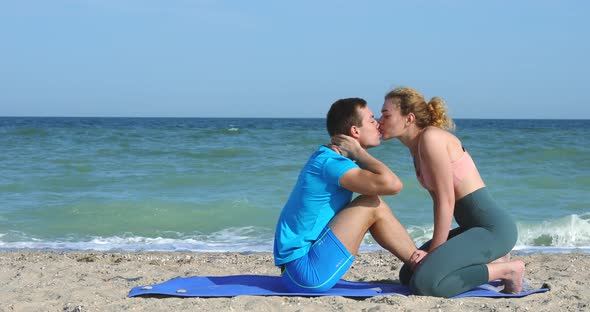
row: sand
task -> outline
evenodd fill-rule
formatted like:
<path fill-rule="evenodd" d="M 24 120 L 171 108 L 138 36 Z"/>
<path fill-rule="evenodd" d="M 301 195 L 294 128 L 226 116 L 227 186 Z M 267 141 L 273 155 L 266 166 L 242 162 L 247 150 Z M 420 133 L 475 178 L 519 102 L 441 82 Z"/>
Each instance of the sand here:
<path fill-rule="evenodd" d="M 551 291 L 518 299 L 502 299 L 480 298 L 447 299 L 416 296 L 379 296 L 360 300 L 340 297 L 271 297 L 243 296 L 228 298 L 127 298 L 128 291 L 135 286 L 158 283 L 180 276 L 251 274 L 278 275 L 278 269 L 273 266 L 272 254 L 266 253 L 247 254 L 229 253 L 172 253 L 150 252 L 133 253 L 36 251 L 0 251 L 0 311 L 237 311 L 590 311 L 590 254 L 580 253 L 554 254 L 513 255 L 513 259 L 520 259 L 526 262 L 526 281 L 532 286 L 537 288 L 546 283 L 551 287 Z M 396 281 L 401 262 L 385 252 L 372 252 L 359 255 L 344 279 L 356 281 Z"/>

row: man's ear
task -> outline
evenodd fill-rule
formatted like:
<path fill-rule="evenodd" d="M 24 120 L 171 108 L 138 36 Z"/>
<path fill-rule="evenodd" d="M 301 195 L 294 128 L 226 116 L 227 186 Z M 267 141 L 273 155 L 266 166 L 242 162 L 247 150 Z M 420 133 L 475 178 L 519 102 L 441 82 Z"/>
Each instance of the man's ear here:
<path fill-rule="evenodd" d="M 354 138 L 359 138 L 360 136 L 360 132 L 358 127 L 353 125 L 354 126 L 351 126 L 349 133 L 350 136 Z"/>

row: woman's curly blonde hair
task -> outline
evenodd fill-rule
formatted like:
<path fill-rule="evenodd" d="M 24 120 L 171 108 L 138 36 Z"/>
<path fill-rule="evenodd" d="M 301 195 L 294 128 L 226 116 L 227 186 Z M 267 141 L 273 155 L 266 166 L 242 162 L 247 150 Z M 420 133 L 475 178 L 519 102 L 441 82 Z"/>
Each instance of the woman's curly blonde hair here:
<path fill-rule="evenodd" d="M 453 130 L 455 127 L 453 120 L 446 115 L 447 107 L 443 99 L 439 97 L 434 97 L 427 103 L 422 95 L 417 91 L 411 88 L 403 87 L 394 89 L 385 95 L 385 100 L 393 100 L 394 105 L 400 109 L 402 115 L 406 116 L 410 113 L 414 114 L 416 118 L 416 123 L 420 128 L 424 128 L 428 126 L 433 126 L 448 130 Z"/>

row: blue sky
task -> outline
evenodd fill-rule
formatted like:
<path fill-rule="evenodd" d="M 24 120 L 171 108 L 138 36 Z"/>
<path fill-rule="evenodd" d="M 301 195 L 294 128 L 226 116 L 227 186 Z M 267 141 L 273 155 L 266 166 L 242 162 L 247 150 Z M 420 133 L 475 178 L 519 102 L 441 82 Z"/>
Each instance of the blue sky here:
<path fill-rule="evenodd" d="M 455 0 L 409 1 L 317 1 L 83 0 L 0 0 L 0 116 L 150 116 L 173 117 L 324 117 L 329 105 L 340 97 L 364 97 L 374 111 L 379 111 L 385 92 L 396 86 L 413 86 L 427 97 L 440 96 L 445 99 L 454 118 L 590 118 L 590 1 L 467 1 Z"/>

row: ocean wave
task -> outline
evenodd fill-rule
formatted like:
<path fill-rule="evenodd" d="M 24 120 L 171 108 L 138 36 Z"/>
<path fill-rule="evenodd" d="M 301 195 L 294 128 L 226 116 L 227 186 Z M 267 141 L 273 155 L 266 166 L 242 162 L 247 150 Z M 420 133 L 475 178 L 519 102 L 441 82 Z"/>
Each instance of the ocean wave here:
<path fill-rule="evenodd" d="M 95 236 L 84 240 L 76 239 L 72 237 L 55 240 L 49 240 L 30 237 L 22 233 L 10 233 L 15 240 L 9 241 L 5 239 L 6 233 L 0 235 L 0 250 L 31 249 L 37 250 L 41 249 L 60 250 L 85 250 L 108 251 L 116 250 L 129 251 L 177 251 L 200 252 L 268 252 L 272 250 L 272 233 L 266 230 L 254 227 L 244 227 L 242 228 L 231 228 L 209 234 L 203 234 L 185 235 L 181 233 L 173 232 L 161 233 L 166 235 L 155 237 L 147 237 L 130 235 L 106 237 Z"/>
<path fill-rule="evenodd" d="M 271 252 L 273 248 L 273 231 L 267 227 L 248 226 L 229 228 L 207 234 L 201 233 L 160 232 L 154 237 L 139 236 L 132 233 L 109 237 L 95 236 L 82 239 L 74 235 L 59 239 L 46 239 L 29 236 L 24 233 L 12 231 L 7 233 L 0 233 L 0 250 L 27 249 L 78 250 L 90 250 L 107 251 L 112 250 L 135 251 L 181 251 L 204 252 Z M 570 215 L 546 222 L 530 224 L 518 223 L 519 236 L 514 250 L 520 253 L 528 253 L 545 252 L 554 253 L 578 251 L 583 252 L 590 252 L 590 213 L 579 215 Z M 433 228 L 432 224 L 423 226 L 411 226 L 407 229 L 414 242 L 419 246 L 432 238 Z M 362 252 L 382 249 L 368 233 L 364 239 L 360 248 Z"/>
<path fill-rule="evenodd" d="M 553 220 L 532 224 L 519 224 L 519 238 L 517 244 L 520 247 L 567 247 L 571 248 L 582 247 L 586 247 L 590 246 L 590 213 L 586 213 L 581 215 L 574 214 Z"/>
<path fill-rule="evenodd" d="M 514 249 L 519 251 L 536 250 L 543 250 L 549 252 L 559 252 L 565 250 L 585 250 L 590 251 L 590 213 L 585 213 L 580 215 L 574 214 L 548 221 L 537 223 L 517 223 L 518 231 L 518 239 Z M 414 225 L 407 228 L 408 232 L 416 244 L 420 246 L 432 238 L 434 228 L 433 225 L 428 225 L 418 226 Z M 367 238 L 365 240 L 368 246 L 376 244 L 374 240 Z"/>

